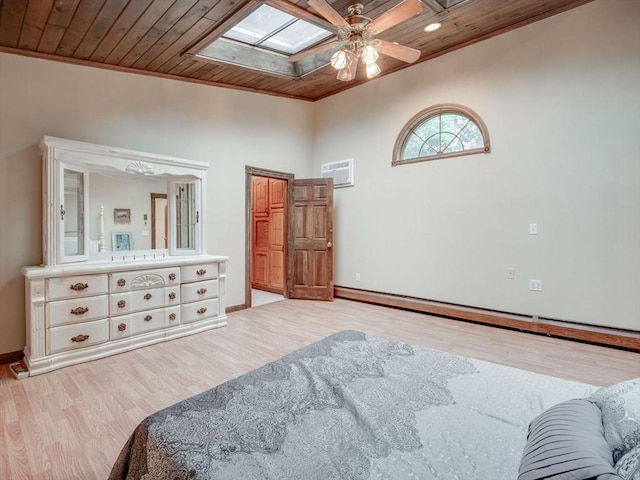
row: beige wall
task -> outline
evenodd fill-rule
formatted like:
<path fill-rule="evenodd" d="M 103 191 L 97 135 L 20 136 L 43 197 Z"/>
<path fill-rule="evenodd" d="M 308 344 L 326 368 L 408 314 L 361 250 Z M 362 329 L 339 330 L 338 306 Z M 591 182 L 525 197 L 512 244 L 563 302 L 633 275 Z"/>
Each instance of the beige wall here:
<path fill-rule="evenodd" d="M 42 136 L 47 135 L 181 157 L 209 163 L 208 178 L 208 253 L 229 255 L 227 291 L 227 305 L 244 304 L 245 164 L 292 173 L 299 177 L 308 177 L 311 173 L 313 104 L 269 96 L 34 59 L 0 53 L 0 306 L 0 354 L 22 350 L 25 339 L 23 279 L 20 272 L 22 266 L 39 264 L 42 260 L 41 162 L 37 146 Z"/>
<path fill-rule="evenodd" d="M 316 174 L 324 162 L 355 158 L 355 186 L 335 190 L 335 283 L 339 285 L 571 321 L 640 330 L 640 67 L 640 3 L 634 0 L 601 0 L 383 78 L 316 103 L 314 161 Z M 392 149 L 398 133 L 409 119 L 424 108 L 441 103 L 459 103 L 476 111 L 486 121 L 491 137 L 492 153 L 391 167 Z M 543 292 L 528 291 L 528 279 L 543 280 Z M 528 223 L 538 223 L 539 235 L 528 235 Z M 515 268 L 516 280 L 505 278 L 509 267 Z"/>

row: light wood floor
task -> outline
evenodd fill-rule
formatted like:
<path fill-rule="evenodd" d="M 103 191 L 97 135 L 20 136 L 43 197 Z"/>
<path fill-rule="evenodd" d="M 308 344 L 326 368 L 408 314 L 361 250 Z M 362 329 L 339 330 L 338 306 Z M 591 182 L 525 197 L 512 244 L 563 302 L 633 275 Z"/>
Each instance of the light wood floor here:
<path fill-rule="evenodd" d="M 229 315 L 229 326 L 21 380 L 14 379 L 6 366 L 0 367 L 0 479 L 87 479 L 105 479 L 119 451 L 137 424 L 151 413 L 242 374 L 336 331 L 351 329 L 402 340 L 407 342 L 545 374 L 597 385 L 607 385 L 640 376 L 640 355 L 634 353 L 477 325 L 348 301 L 320 302 L 285 300 Z"/>

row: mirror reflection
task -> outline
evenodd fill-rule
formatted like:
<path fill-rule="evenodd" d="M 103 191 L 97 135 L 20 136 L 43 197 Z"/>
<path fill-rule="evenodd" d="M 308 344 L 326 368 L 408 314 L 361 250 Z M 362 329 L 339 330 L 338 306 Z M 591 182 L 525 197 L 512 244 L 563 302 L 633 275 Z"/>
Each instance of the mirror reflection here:
<path fill-rule="evenodd" d="M 176 186 L 176 215 L 177 249 L 191 249 L 195 248 L 195 239 L 197 216 L 196 210 L 195 187 L 194 183 L 178 183 Z"/>
<path fill-rule="evenodd" d="M 167 178 L 163 176 L 144 176 L 127 174 L 115 172 L 91 172 L 89 176 L 90 186 L 90 255 L 95 256 L 100 252 L 122 252 L 128 243 L 137 250 L 167 250 L 167 226 L 166 218 Z M 101 242 L 101 232 L 103 228 L 105 241 Z M 128 240 L 123 244 L 122 239 Z"/>
<path fill-rule="evenodd" d="M 168 249 L 168 225 L 167 221 L 168 209 L 167 193 L 151 193 L 151 214 L 152 236 L 152 249 Z"/>
<path fill-rule="evenodd" d="M 60 213 L 63 221 L 64 241 L 64 254 L 68 256 L 84 254 L 84 226 L 83 222 L 84 214 L 84 173 L 71 170 L 64 169 L 64 204 L 60 206 Z"/>

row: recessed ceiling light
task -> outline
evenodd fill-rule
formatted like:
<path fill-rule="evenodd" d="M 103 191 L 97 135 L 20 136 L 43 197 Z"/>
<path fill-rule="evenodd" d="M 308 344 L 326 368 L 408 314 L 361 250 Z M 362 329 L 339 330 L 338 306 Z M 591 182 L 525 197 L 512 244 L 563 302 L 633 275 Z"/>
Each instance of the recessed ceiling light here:
<path fill-rule="evenodd" d="M 424 31 L 428 32 L 432 32 L 440 28 L 442 24 L 438 23 L 431 23 L 424 28 Z"/>

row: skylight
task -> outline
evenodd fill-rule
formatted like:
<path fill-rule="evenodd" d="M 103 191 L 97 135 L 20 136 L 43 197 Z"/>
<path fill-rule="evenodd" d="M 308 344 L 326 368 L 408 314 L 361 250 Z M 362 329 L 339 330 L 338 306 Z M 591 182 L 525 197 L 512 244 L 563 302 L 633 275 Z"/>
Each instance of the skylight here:
<path fill-rule="evenodd" d="M 276 51 L 288 55 L 294 54 L 329 37 L 333 33 L 265 4 L 263 4 L 244 19 L 221 36 L 225 38 L 236 40 L 254 46 Z"/>
<path fill-rule="evenodd" d="M 294 62 L 289 62 L 289 57 L 306 49 L 332 40 L 336 32 L 335 26 L 317 15 L 285 0 L 250 0 L 189 48 L 185 53 L 199 60 L 216 63 L 231 64 L 270 75 L 295 79 L 300 78 L 328 64 L 332 54 L 329 50 L 301 58 Z"/>

